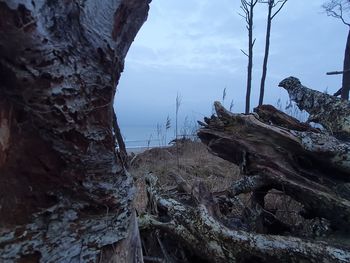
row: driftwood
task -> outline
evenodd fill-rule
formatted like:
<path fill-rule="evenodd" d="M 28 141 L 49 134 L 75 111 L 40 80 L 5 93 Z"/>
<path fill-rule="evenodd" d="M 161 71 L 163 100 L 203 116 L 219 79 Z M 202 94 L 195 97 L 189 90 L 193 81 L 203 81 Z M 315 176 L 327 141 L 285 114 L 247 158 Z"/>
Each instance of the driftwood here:
<path fill-rule="evenodd" d="M 172 198 L 161 195 L 161 191 L 157 186 L 154 176 L 147 176 L 150 202 L 155 209 L 140 217 L 142 229 L 157 229 L 166 233 L 171 233 L 171 236 L 196 254 L 198 258 L 204 258 L 212 262 L 350 262 L 349 238 L 350 234 L 350 145 L 347 141 L 348 126 L 346 122 L 348 118 L 348 103 L 322 93 L 305 88 L 296 78 L 288 78 L 279 84 L 287 89 L 292 99 L 309 112 L 313 120 L 318 119 L 329 130 L 331 126 L 334 131 L 315 129 L 307 123 L 302 123 L 270 106 L 264 105 L 257 108 L 254 114 L 235 114 L 228 111 L 218 102 L 215 103 L 216 114 L 200 123 L 202 127 L 198 133 L 199 138 L 207 145 L 209 150 L 220 157 L 240 166 L 243 177 L 220 192 L 210 193 L 202 183 L 193 186 L 187 193 L 192 199 L 185 202 L 180 198 Z M 274 192 L 288 198 L 300 206 L 299 213 L 301 226 L 285 221 L 278 217 L 277 212 L 270 209 L 266 197 Z M 242 207 L 244 216 L 229 217 L 224 207 L 238 201 Z M 304 226 L 312 222 L 317 222 L 321 234 L 317 234 Z M 250 204 L 243 204 L 240 200 L 240 194 L 250 194 Z M 316 241 L 323 235 L 322 242 Z M 337 109 L 340 113 L 334 117 Z"/>

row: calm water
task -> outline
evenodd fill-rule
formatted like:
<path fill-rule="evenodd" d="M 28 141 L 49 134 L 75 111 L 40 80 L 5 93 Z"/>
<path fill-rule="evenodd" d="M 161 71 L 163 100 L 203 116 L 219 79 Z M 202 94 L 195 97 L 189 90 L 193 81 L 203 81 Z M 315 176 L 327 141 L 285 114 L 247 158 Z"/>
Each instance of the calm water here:
<path fill-rule="evenodd" d="M 127 148 L 135 148 L 150 147 L 163 146 L 168 144 L 174 137 L 174 129 L 169 129 L 166 133 L 164 128 L 157 128 L 157 126 L 121 126 L 121 131 Z"/>
<path fill-rule="evenodd" d="M 175 137 L 175 129 L 171 128 L 166 131 L 164 127 L 150 126 L 141 126 L 143 125 L 135 126 L 121 126 L 121 131 L 127 148 L 141 148 L 154 147 L 167 146 Z M 178 134 L 178 138 L 185 137 L 190 138 L 194 138 L 193 133 L 195 133 L 194 128 L 183 129 L 183 127 L 179 127 Z"/>

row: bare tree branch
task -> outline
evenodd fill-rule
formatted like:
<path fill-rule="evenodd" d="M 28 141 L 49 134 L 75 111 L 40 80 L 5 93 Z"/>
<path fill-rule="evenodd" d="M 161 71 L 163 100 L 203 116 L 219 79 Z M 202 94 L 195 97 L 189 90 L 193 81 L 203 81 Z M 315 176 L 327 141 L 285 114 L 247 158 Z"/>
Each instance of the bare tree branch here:
<path fill-rule="evenodd" d="M 282 3 L 276 12 L 272 15 L 271 20 L 275 19 L 274 18 L 281 10 L 287 2 L 289 0 L 280 0 L 282 1 L 278 1 L 274 7 L 277 6 L 278 3 Z"/>
<path fill-rule="evenodd" d="M 350 3 L 349 1 L 339 0 L 332 0 L 327 3 L 323 4 L 322 6 L 325 10 L 328 16 L 330 16 L 341 20 L 345 25 L 350 26 L 350 23 L 346 21 L 346 20 L 344 17 L 344 9 L 349 9 L 350 7 Z M 348 8 L 345 7 L 348 6 Z"/>
<path fill-rule="evenodd" d="M 245 51 L 241 49 L 241 52 L 248 57 L 249 57 L 249 56 Z"/>

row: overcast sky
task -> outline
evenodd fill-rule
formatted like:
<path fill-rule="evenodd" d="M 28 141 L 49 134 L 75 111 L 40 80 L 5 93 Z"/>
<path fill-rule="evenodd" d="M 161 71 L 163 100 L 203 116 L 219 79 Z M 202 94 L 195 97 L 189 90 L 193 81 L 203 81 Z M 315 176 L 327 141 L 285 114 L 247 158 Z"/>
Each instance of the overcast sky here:
<path fill-rule="evenodd" d="M 176 95 L 181 93 L 182 101 L 180 109 L 181 118 L 200 119 L 205 115 L 211 114 L 213 101 L 221 100 L 223 89 L 228 90 L 225 102 L 227 107 L 233 99 L 235 112 L 244 112 L 247 59 L 240 50 L 247 50 L 247 32 L 243 18 L 238 15 L 240 0 L 152 0 L 148 19 L 138 34 L 127 55 L 124 72 L 119 83 L 115 104 L 122 131 L 127 138 L 138 139 L 136 135 L 131 135 L 130 127 L 138 126 L 138 133 L 144 133 L 143 138 L 149 136 L 148 131 L 141 129 L 146 126 L 155 128 L 158 122 L 164 125 L 167 115 L 174 121 Z M 339 21 L 326 15 L 321 7 L 323 0 L 289 0 L 283 9 L 273 21 L 268 75 L 266 85 L 265 103 L 275 104 L 280 97 L 284 105 L 288 97 L 285 91 L 277 87 L 280 80 L 292 75 L 298 77 L 304 85 L 322 91 L 335 92 L 341 85 L 341 76 L 326 76 L 326 71 L 342 69 L 344 50 L 348 29 Z M 254 33 L 256 40 L 255 48 L 251 107 L 257 105 L 265 39 L 266 15 L 266 5 L 261 4 L 256 7 Z"/>

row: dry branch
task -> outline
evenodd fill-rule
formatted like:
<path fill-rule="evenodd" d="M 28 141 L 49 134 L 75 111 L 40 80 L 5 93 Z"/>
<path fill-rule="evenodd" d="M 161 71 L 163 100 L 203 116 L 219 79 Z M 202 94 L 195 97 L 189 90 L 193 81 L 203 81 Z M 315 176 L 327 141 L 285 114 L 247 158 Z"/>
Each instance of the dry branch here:
<path fill-rule="evenodd" d="M 335 71 L 327 72 L 326 75 L 340 75 L 350 71 L 350 69 L 346 70 L 340 71 Z"/>

